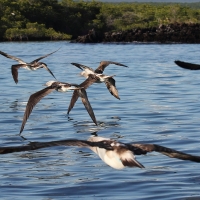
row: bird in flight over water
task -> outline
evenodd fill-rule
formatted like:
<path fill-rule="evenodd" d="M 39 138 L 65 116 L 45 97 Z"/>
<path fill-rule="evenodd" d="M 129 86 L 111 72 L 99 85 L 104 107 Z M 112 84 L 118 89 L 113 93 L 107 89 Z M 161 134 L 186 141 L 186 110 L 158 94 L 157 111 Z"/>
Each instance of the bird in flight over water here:
<path fill-rule="evenodd" d="M 55 90 L 59 92 L 66 92 L 70 90 L 76 90 L 78 95 L 81 99 L 86 109 L 94 123 L 97 125 L 97 122 L 92 108 L 88 99 L 86 91 L 84 88 L 84 86 L 90 87 L 88 86 L 95 82 L 95 78 L 93 78 L 93 75 L 90 75 L 88 79 L 86 79 L 83 83 L 79 85 L 77 84 L 73 84 L 55 81 L 49 81 L 45 84 L 47 87 L 35 93 L 30 96 L 28 102 L 26 106 L 26 110 L 25 110 L 23 119 L 20 131 L 20 135 L 21 134 L 28 119 L 33 109 L 36 105 L 41 99 L 49 94 Z M 74 101 L 72 100 L 71 100 L 72 102 Z"/>
<path fill-rule="evenodd" d="M 59 49 L 53 52 L 40 57 L 36 59 L 29 63 L 24 61 L 21 59 L 14 56 L 12 56 L 4 52 L 0 51 L 0 54 L 6 57 L 14 60 L 18 62 L 20 64 L 15 64 L 11 66 L 11 70 L 13 78 L 16 84 L 18 83 L 18 69 L 23 68 L 25 69 L 34 71 L 40 68 L 44 68 L 45 69 L 56 79 L 54 75 L 51 70 L 47 67 L 47 64 L 43 62 L 40 62 L 38 61 L 54 53 L 59 50 Z"/>
<path fill-rule="evenodd" d="M 145 168 L 142 164 L 136 160 L 135 155 L 145 155 L 148 153 L 155 151 L 165 155 L 171 158 L 173 158 L 195 162 L 200 163 L 200 156 L 197 156 L 185 153 L 169 148 L 155 144 L 131 143 L 123 143 L 107 138 L 93 136 L 88 139 L 89 140 L 69 139 L 57 141 L 43 142 L 30 142 L 29 144 L 20 146 L 0 147 L 0 154 L 4 154 L 16 152 L 20 152 L 40 149 L 43 148 L 47 148 L 57 146 L 69 146 L 86 147 L 90 149 L 98 155 L 106 164 L 115 169 L 122 169 L 125 167 L 132 167 Z"/>
<path fill-rule="evenodd" d="M 175 64 L 176 64 L 180 67 L 185 68 L 183 69 L 196 70 L 200 70 L 200 65 L 199 64 L 195 64 L 181 61 L 177 60 L 173 62 L 175 62 Z"/>
<path fill-rule="evenodd" d="M 116 75 L 111 75 L 111 76 L 103 74 L 104 71 L 107 66 L 111 64 L 114 64 L 120 66 L 127 67 L 129 67 L 125 65 L 117 62 L 109 61 L 101 61 L 99 65 L 95 70 L 91 68 L 81 64 L 75 63 L 70 63 L 75 66 L 82 70 L 81 75 L 81 76 L 85 76 L 83 77 L 87 78 L 89 74 L 94 74 L 98 77 L 98 81 L 97 79 L 96 83 L 102 83 L 104 82 L 106 84 L 107 88 L 109 91 L 115 98 L 120 99 L 118 92 L 115 85 L 115 79 L 113 77 Z"/>

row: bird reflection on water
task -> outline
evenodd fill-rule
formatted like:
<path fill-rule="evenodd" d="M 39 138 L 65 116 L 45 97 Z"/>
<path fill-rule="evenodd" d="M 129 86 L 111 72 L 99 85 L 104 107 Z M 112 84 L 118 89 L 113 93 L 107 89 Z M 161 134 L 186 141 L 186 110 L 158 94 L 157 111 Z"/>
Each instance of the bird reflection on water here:
<path fill-rule="evenodd" d="M 86 133 L 90 132 L 91 133 L 95 132 L 97 133 L 98 131 L 110 128 L 116 128 L 116 127 L 120 128 L 121 125 L 120 124 L 121 118 L 116 116 L 103 120 L 105 121 L 98 121 L 98 126 L 95 126 L 94 123 L 85 120 L 79 121 L 74 120 L 74 118 L 70 117 L 68 117 L 68 121 L 72 122 L 76 133 Z"/>

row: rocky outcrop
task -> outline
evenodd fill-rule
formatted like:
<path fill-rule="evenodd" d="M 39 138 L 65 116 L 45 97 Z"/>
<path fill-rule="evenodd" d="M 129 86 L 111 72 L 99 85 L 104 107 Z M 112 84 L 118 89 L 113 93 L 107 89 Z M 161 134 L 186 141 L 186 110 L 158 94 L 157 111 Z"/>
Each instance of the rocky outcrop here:
<path fill-rule="evenodd" d="M 79 36 L 78 37 L 74 42 L 81 43 L 97 43 L 102 42 L 102 36 L 100 34 L 96 33 L 97 32 L 93 29 L 89 31 L 87 35 Z"/>
<path fill-rule="evenodd" d="M 124 31 L 108 32 L 105 33 L 100 35 L 101 34 L 96 34 L 94 30 L 90 31 L 87 35 L 83 36 L 79 36 L 75 41 L 75 42 L 82 43 L 90 43 L 111 42 L 148 42 L 169 43 L 200 43 L 200 24 L 184 24 L 186 23 L 181 24 L 175 23 L 176 24 L 162 25 L 158 26 L 160 27 L 144 28 L 138 28 Z"/>

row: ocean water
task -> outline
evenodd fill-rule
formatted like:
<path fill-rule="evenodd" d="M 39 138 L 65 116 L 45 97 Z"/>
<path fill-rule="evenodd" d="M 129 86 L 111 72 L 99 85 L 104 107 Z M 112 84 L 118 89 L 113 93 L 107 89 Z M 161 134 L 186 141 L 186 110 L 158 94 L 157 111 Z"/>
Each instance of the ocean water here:
<path fill-rule="evenodd" d="M 115 139 L 122 142 L 141 142 L 157 144 L 195 155 L 200 155 L 200 91 L 199 87 L 200 81 L 200 71 L 192 71 L 180 68 L 173 62 L 177 60 L 187 61 L 200 64 L 199 53 L 200 44 L 143 44 L 139 43 L 121 44 L 76 44 L 63 41 L 59 42 L 2 42 L 0 50 L 29 62 L 43 55 L 47 54 L 60 48 L 57 52 L 40 61 L 46 63 L 59 81 L 79 84 L 85 80 L 80 74 L 81 70 L 69 63 L 75 62 L 86 65 L 95 69 L 103 59 L 122 63 L 130 67 L 129 68 L 113 65 L 109 65 L 103 73 L 110 75 L 115 74 L 116 85 L 121 101 L 111 95 L 104 84 L 93 84 L 87 90 L 88 97 L 94 111 L 98 123 L 98 127 L 92 122 L 80 99 L 68 116 L 67 110 L 73 92 L 61 93 L 53 92 L 41 100 L 33 110 L 20 137 L 19 133 L 26 105 L 30 95 L 44 88 L 46 82 L 54 79 L 44 68 L 34 71 L 28 71 L 24 69 L 19 69 L 19 82 L 15 85 L 11 72 L 11 66 L 17 62 L 0 55 L 0 136 L 0 147 L 9 146 L 22 146 L 34 141 L 43 142 L 72 138 L 86 140 L 92 135 Z M 199 170 L 200 164 L 188 161 L 178 160 L 153 152 L 143 156 L 137 156 L 137 160 L 144 165 L 145 169 L 133 168 L 125 168 L 121 170 L 114 169 L 105 164 L 99 157 L 87 148 L 69 147 L 60 146 L 47 148 L 33 151 L 19 152 L 1 155 L 0 162 L 0 193 L 1 199 L 39 199 L 43 200 L 66 199 L 136 199 L 140 200 L 153 199 L 169 199 L 192 200 L 200 199 L 200 174 Z"/>

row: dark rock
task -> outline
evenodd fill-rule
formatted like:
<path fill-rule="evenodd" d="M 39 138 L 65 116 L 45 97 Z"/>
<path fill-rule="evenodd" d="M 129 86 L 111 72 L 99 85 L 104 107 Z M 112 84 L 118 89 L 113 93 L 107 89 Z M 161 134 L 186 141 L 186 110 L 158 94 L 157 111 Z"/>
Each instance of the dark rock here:
<path fill-rule="evenodd" d="M 161 25 L 157 27 L 143 28 L 138 28 L 124 31 L 106 32 L 103 34 L 96 33 L 94 29 L 93 29 L 87 33 L 89 34 L 82 36 L 78 36 L 78 37 L 75 41 L 75 42 L 80 43 L 90 43 L 111 42 L 148 42 L 169 43 L 200 43 L 200 24 L 191 24 L 181 23 L 183 24 L 178 23 L 174 23 L 174 24 L 165 25 Z"/>
<path fill-rule="evenodd" d="M 97 43 L 102 41 L 102 38 L 100 34 L 98 33 L 93 29 L 91 31 L 90 29 L 87 35 L 79 36 L 78 37 L 74 42 L 81 43 Z"/>

